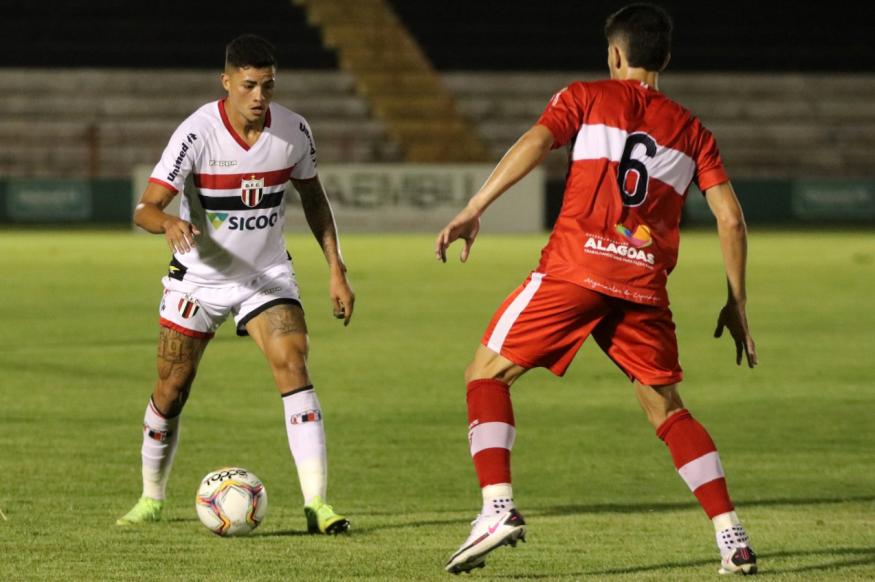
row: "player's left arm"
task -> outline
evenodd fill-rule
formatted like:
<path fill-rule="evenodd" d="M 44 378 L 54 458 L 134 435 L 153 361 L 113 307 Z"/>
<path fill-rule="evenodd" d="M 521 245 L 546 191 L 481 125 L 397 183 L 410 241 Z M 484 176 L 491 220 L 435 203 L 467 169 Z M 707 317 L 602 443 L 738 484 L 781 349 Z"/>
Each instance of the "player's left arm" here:
<path fill-rule="evenodd" d="M 334 216 L 326 193 L 318 175 L 308 179 L 291 179 L 292 183 L 300 195 L 305 216 L 309 226 L 323 251 L 329 266 L 330 276 L 330 285 L 329 290 L 334 316 L 344 320 L 344 325 L 348 325 L 353 313 L 355 297 L 346 275 L 347 270 L 340 249 Z"/>
<path fill-rule="evenodd" d="M 743 352 L 751 369 L 758 363 L 754 341 L 750 332 L 746 314 L 746 281 L 747 235 L 743 212 L 730 182 L 726 181 L 706 189 L 705 197 L 716 220 L 727 277 L 728 296 L 726 304 L 720 311 L 714 336 L 721 337 L 724 327 L 728 329 L 735 343 L 737 364 L 741 365 Z"/>
<path fill-rule="evenodd" d="M 462 239 L 465 243 L 460 255 L 461 262 L 466 262 L 480 227 L 480 217 L 493 202 L 542 162 L 549 152 L 554 141 L 552 132 L 545 125 L 537 124 L 531 128 L 507 151 L 478 192 L 469 200 L 467 204 L 447 225 L 439 234 L 435 242 L 435 257 L 445 263 L 447 259 L 446 250 L 454 240 Z"/>

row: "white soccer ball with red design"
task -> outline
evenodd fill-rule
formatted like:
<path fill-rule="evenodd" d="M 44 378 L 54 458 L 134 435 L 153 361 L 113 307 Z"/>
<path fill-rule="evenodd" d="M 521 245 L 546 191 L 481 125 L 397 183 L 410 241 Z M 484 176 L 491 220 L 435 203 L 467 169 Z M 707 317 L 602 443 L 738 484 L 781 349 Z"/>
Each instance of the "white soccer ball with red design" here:
<path fill-rule="evenodd" d="M 202 480 L 196 496 L 196 508 L 199 519 L 210 531 L 221 536 L 236 536 L 248 534 L 260 524 L 267 512 L 267 497 L 266 490 L 262 482 L 254 473 L 240 467 L 226 467 L 207 474 Z"/>

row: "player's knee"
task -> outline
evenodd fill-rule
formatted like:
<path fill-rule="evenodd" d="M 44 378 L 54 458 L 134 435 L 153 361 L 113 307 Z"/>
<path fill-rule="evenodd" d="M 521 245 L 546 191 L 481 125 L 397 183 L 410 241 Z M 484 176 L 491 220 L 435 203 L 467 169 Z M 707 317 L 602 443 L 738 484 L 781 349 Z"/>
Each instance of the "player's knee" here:
<path fill-rule="evenodd" d="M 286 358 L 281 358 L 271 359 L 270 364 L 274 375 L 277 379 L 279 384 L 284 385 L 304 385 L 310 383 L 307 362 L 305 353 L 296 353 L 292 354 L 288 354 Z"/>
<path fill-rule="evenodd" d="M 182 410 L 188 398 L 194 378 L 193 372 L 190 376 L 178 376 L 172 375 L 167 378 L 160 378 L 156 384 L 155 390 L 153 396 L 155 404 L 161 414 L 170 417 L 178 415 Z"/>
<path fill-rule="evenodd" d="M 472 361 L 466 368 L 464 374 L 466 384 L 467 383 L 472 382 L 471 381 L 484 378 L 484 373 L 483 366 L 479 364 L 475 361 Z"/>
<path fill-rule="evenodd" d="M 520 373 L 514 368 L 510 368 L 499 365 L 495 362 L 492 363 L 479 361 L 476 359 L 468 365 L 465 371 L 465 382 L 470 383 L 471 381 L 487 379 L 488 380 L 496 380 L 510 385 L 519 377 Z"/>

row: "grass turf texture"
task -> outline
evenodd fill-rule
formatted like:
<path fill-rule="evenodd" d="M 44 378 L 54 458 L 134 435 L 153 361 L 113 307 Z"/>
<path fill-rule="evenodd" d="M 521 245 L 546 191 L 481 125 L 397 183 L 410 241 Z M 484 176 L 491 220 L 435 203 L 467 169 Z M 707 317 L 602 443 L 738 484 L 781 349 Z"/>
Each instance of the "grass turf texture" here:
<path fill-rule="evenodd" d="M 160 282 L 168 257 L 162 238 L 121 233 L 0 232 L 3 278 L 0 288 L 0 503 L 0 579 L 301 580 L 358 578 L 447 579 L 441 565 L 468 533 L 468 523 L 479 507 L 479 493 L 467 450 L 463 369 L 493 311 L 534 265 L 545 236 L 505 237 L 483 233 L 468 264 L 438 264 L 431 256 L 431 236 L 346 236 L 343 244 L 358 302 L 351 327 L 345 329 L 330 316 L 325 263 L 310 236 L 289 236 L 312 336 L 311 370 L 325 411 L 330 457 L 330 501 L 353 521 L 352 534 L 335 539 L 307 536 L 298 487 L 282 426 L 282 409 L 265 362 L 252 341 L 235 337 L 227 323 L 207 350 L 186 411 L 163 524 L 133 529 L 113 525 L 139 497 L 140 423 L 153 380 Z M 735 368 L 732 342 L 709 337 L 726 291 L 715 233 L 686 232 L 671 290 L 686 380 L 681 389 L 687 405 L 710 430 L 721 451 L 731 491 L 761 559 L 761 574 L 775 580 L 875 579 L 875 435 L 873 381 L 875 238 L 871 233 L 752 232 L 750 250 L 749 312 L 762 363 L 756 371 Z M 711 526 L 672 467 L 669 454 L 643 418 L 628 381 L 588 342 L 563 380 L 535 370 L 513 389 L 519 434 L 514 453 L 515 496 L 529 523 L 529 544 L 496 552 L 476 578 L 701 580 L 716 575 L 718 560 Z M 193 500 L 200 477 L 225 464 L 245 466 L 264 479 L 271 503 L 266 521 L 252 536 L 236 539 L 215 538 L 197 522 Z"/>

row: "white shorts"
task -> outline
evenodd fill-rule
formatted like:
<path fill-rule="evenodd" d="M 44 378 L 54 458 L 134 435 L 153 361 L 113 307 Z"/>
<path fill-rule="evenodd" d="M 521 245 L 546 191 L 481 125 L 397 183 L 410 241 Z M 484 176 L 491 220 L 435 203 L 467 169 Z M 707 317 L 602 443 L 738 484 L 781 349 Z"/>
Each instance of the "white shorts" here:
<path fill-rule="evenodd" d="M 248 335 L 245 326 L 250 320 L 270 307 L 280 304 L 295 304 L 301 306 L 299 289 L 290 262 L 271 267 L 255 278 L 227 285 L 217 286 L 202 286 L 189 282 L 168 277 L 163 278 L 164 291 L 159 310 L 160 325 L 177 331 L 191 337 L 210 339 L 229 314 L 234 314 L 237 335 L 243 336 Z"/>

